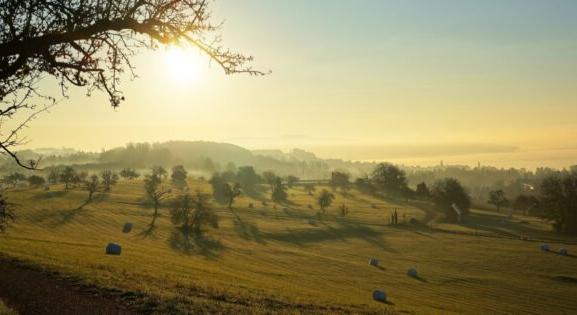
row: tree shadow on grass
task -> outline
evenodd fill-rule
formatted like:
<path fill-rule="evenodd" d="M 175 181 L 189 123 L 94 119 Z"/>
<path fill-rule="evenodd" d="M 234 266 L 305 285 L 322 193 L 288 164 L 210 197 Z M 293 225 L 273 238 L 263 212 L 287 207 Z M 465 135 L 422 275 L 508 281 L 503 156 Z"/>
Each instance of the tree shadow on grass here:
<path fill-rule="evenodd" d="M 156 232 L 157 226 L 152 222 L 146 226 L 146 228 L 141 231 L 138 235 L 144 238 L 157 238 L 157 236 Z"/>
<path fill-rule="evenodd" d="M 521 221 L 516 221 L 500 215 L 474 212 L 466 219 L 460 225 L 476 231 L 477 232 L 483 232 L 500 236 L 505 237 L 520 238 L 526 236 L 535 237 L 544 239 L 559 240 L 564 240 L 568 239 L 564 235 L 538 229 L 537 227 L 529 225 Z"/>
<path fill-rule="evenodd" d="M 64 197 L 70 191 L 66 190 L 56 191 L 52 191 L 48 190 L 50 191 L 44 191 L 41 193 L 34 195 L 33 199 L 49 199 L 53 198 Z"/>
<path fill-rule="evenodd" d="M 342 220 L 337 221 L 337 226 L 335 227 L 325 223 L 320 220 L 316 223 L 325 228 L 305 229 L 292 229 L 288 228 L 282 232 L 263 233 L 263 238 L 266 239 L 289 243 L 301 246 L 305 246 L 314 243 L 319 243 L 325 241 L 339 240 L 345 242 L 349 239 L 360 239 L 383 250 L 390 252 L 397 252 L 387 245 L 383 238 L 384 232 L 374 230 L 364 225 L 360 224 L 352 223 Z"/>
<path fill-rule="evenodd" d="M 244 194 L 252 199 L 259 201 L 266 201 L 266 198 L 264 194 L 264 190 L 258 187 L 254 188 L 256 189 L 249 190 L 245 190 L 244 193 Z"/>
<path fill-rule="evenodd" d="M 202 234 L 192 233 L 180 228 L 175 228 L 172 232 L 168 240 L 169 246 L 176 251 L 188 255 L 199 254 L 207 258 L 214 259 L 218 257 L 218 255 L 224 248 L 220 241 L 209 238 Z"/>
<path fill-rule="evenodd" d="M 87 200 L 76 208 L 71 209 L 67 210 L 61 210 L 53 212 L 49 212 L 41 213 L 32 220 L 37 223 L 43 223 L 46 221 L 48 221 L 47 227 L 54 228 L 64 225 L 68 223 L 74 219 L 79 215 L 84 212 L 84 207 L 91 202 Z"/>
<path fill-rule="evenodd" d="M 265 244 L 266 243 L 263 238 L 259 229 L 256 225 L 246 221 L 244 221 L 232 208 L 231 211 L 234 216 L 233 220 L 234 226 L 235 231 L 241 238 L 254 241 L 261 244 Z"/>
<path fill-rule="evenodd" d="M 424 283 L 428 283 L 428 281 L 420 276 L 416 275 L 418 276 L 409 276 L 409 277 Z"/>

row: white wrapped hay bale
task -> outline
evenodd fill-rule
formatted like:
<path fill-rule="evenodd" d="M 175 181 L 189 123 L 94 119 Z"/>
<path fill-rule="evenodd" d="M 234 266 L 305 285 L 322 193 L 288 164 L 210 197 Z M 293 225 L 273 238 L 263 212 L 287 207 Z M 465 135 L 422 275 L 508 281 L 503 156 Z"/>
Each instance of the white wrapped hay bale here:
<path fill-rule="evenodd" d="M 370 258 L 369 261 L 369 265 L 374 266 L 379 266 L 379 260 L 375 258 Z"/>
<path fill-rule="evenodd" d="M 132 223 L 128 222 L 124 224 L 122 232 L 124 233 L 128 233 L 132 231 L 133 225 Z"/>
<path fill-rule="evenodd" d="M 381 290 L 374 290 L 372 294 L 373 299 L 380 302 L 387 302 L 387 296 L 385 292 Z"/>
<path fill-rule="evenodd" d="M 109 243 L 106 248 L 106 254 L 109 255 L 120 255 L 122 249 L 120 245 L 113 243 Z"/>

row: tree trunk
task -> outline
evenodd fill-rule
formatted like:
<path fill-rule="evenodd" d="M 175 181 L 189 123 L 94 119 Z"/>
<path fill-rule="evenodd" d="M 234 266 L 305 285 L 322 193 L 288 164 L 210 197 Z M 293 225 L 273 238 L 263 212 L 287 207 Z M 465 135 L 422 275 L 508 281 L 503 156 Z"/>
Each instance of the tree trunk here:
<path fill-rule="evenodd" d="M 151 226 L 154 226 L 155 224 L 155 222 L 158 216 L 158 209 L 159 203 L 158 201 L 154 201 L 154 209 L 153 218 L 151 224 Z"/>

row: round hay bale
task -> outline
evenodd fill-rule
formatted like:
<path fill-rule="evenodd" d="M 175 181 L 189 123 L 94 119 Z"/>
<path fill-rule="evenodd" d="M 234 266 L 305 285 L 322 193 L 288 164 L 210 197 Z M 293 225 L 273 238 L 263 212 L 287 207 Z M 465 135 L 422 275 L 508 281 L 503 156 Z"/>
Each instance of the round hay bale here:
<path fill-rule="evenodd" d="M 121 253 L 121 246 L 117 244 L 113 243 L 109 243 L 106 248 L 106 254 L 109 255 L 120 255 Z"/>
<path fill-rule="evenodd" d="M 568 250 L 564 248 L 561 248 L 559 251 L 559 255 L 563 256 L 567 256 L 568 254 Z"/>
<path fill-rule="evenodd" d="M 411 277 L 416 278 L 418 277 L 418 273 L 416 269 L 414 268 L 410 268 L 409 270 L 408 268 L 407 275 Z"/>
<path fill-rule="evenodd" d="M 369 265 L 374 266 L 379 266 L 379 260 L 375 258 L 370 258 L 369 261 Z"/>
<path fill-rule="evenodd" d="M 550 245 L 548 244 L 542 244 L 544 245 L 540 245 L 542 246 L 540 247 L 542 251 L 548 251 L 546 252 L 550 251 Z"/>
<path fill-rule="evenodd" d="M 386 302 L 387 300 L 387 296 L 385 292 L 381 290 L 374 290 L 372 294 L 372 296 L 374 300 L 382 302 Z"/>
<path fill-rule="evenodd" d="M 130 233 L 132 231 L 133 225 L 132 223 L 128 222 L 124 224 L 122 232 L 125 233 Z"/>

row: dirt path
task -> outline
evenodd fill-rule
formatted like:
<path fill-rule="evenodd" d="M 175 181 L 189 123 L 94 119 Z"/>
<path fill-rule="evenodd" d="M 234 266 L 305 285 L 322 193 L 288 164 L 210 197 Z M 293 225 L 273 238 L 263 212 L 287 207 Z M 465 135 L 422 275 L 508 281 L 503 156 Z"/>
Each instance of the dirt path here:
<path fill-rule="evenodd" d="M 0 298 L 10 307 L 22 315 L 35 314 L 135 314 L 135 312 L 128 310 L 113 299 L 104 297 L 94 292 L 89 292 L 64 280 L 14 261 L 0 256 Z"/>

